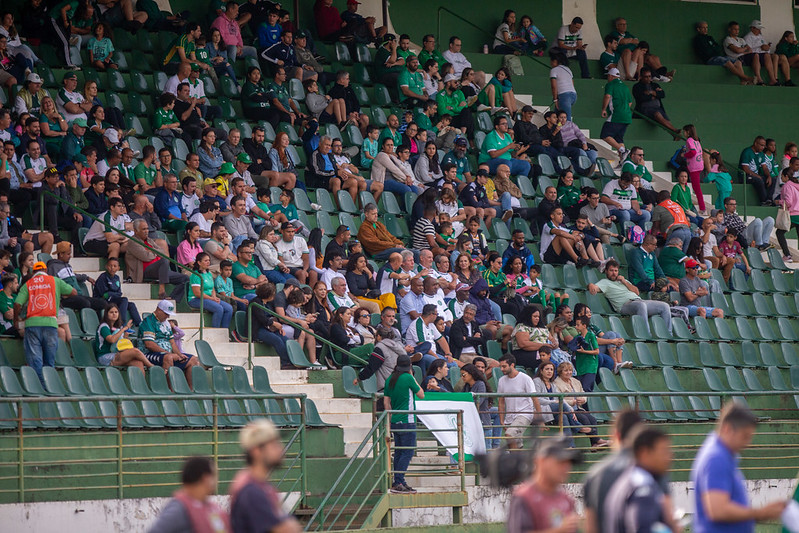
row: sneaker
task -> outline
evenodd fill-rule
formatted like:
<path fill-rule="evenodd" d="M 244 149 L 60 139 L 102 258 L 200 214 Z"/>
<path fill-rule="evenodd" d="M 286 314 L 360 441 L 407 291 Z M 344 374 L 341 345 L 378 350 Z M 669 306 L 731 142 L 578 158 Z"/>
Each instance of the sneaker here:
<path fill-rule="evenodd" d="M 602 273 L 604 273 L 606 265 L 609 260 L 607 259 L 604 260 L 600 262 L 599 271 Z"/>
<path fill-rule="evenodd" d="M 592 264 L 592 260 L 584 258 L 579 258 L 577 262 L 577 267 L 581 267 Z"/>
<path fill-rule="evenodd" d="M 623 368 L 632 368 L 633 366 L 633 362 L 629 361 L 624 361 L 618 364 L 618 365 L 620 369 Z"/>
<path fill-rule="evenodd" d="M 603 266 L 601 262 L 597 261 L 591 261 L 590 265 L 592 268 L 596 268 L 601 269 L 602 267 Z"/>
<path fill-rule="evenodd" d="M 513 216 L 513 211 L 514 210 L 510 209 L 504 212 L 502 217 L 502 221 L 504 222 L 508 222 Z"/>
<path fill-rule="evenodd" d="M 614 365 L 613 374 L 618 375 L 619 373 L 620 368 L 620 364 L 618 363 L 617 363 Z"/>
<path fill-rule="evenodd" d="M 80 42 L 80 36 L 76 35 L 74 35 L 70 37 L 69 41 L 69 45 L 73 46 L 77 46 Z"/>
<path fill-rule="evenodd" d="M 72 65 L 67 67 L 67 70 L 74 71 L 80 71 L 83 69 L 79 66 L 75 65 Z"/>
<path fill-rule="evenodd" d="M 232 332 L 231 330 L 231 336 L 235 342 L 242 343 L 246 343 L 247 341 L 240 336 L 234 329 Z"/>
<path fill-rule="evenodd" d="M 792 80 L 788 80 L 783 83 L 783 86 L 790 87 L 795 87 L 796 85 Z"/>
<path fill-rule="evenodd" d="M 320 204 L 316 203 L 311 203 L 310 205 L 315 211 L 319 211 L 323 208 L 322 207 Z"/>
<path fill-rule="evenodd" d="M 390 488 L 390 492 L 393 493 L 400 494 L 404 494 L 408 493 L 408 490 L 405 485 L 401 484 L 395 484 Z"/>
<path fill-rule="evenodd" d="M 405 483 L 403 485 L 405 489 L 406 493 L 411 494 L 416 494 L 417 492 L 417 490 L 411 487 Z"/>
<path fill-rule="evenodd" d="M 610 446 L 610 442 L 604 439 L 600 439 L 592 445 L 592 449 L 603 448 Z"/>
<path fill-rule="evenodd" d="M 671 80 L 672 79 L 666 76 L 659 76 L 658 79 L 661 83 L 669 83 Z"/>
<path fill-rule="evenodd" d="M 792 256 L 788 255 L 782 257 L 783 262 L 788 263 L 793 262 Z"/>
<path fill-rule="evenodd" d="M 327 366 L 317 362 L 318 363 L 313 363 L 311 367 L 308 367 L 308 370 L 328 370 Z"/>

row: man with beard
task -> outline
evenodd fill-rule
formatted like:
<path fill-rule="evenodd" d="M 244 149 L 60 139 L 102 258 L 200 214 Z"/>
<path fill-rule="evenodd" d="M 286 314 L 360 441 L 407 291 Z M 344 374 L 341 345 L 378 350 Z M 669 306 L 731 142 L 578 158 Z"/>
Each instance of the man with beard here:
<path fill-rule="evenodd" d="M 283 533 L 300 533 L 302 528 L 295 518 L 283 511 L 277 491 L 269 481 L 271 473 L 281 465 L 284 451 L 278 432 L 273 423 L 264 418 L 247 425 L 240 433 L 240 443 L 246 457 L 247 467 L 239 472 L 231 485 L 230 492 L 231 523 L 234 532 L 239 533 L 263 531 L 273 531 Z"/>
<path fill-rule="evenodd" d="M 417 57 L 413 54 L 407 57 L 406 67 L 400 74 L 398 80 L 398 90 L 400 101 L 404 106 L 412 108 L 420 107 L 427 101 L 428 97 L 425 90 L 422 74 L 418 70 L 419 62 Z"/>

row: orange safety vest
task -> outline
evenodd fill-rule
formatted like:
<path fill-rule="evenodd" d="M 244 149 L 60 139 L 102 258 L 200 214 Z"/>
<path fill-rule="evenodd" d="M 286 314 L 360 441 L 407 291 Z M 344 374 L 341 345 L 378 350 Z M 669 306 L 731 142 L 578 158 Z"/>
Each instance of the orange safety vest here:
<path fill-rule="evenodd" d="M 690 227 L 690 224 L 682 207 L 677 203 L 670 199 L 668 199 L 658 204 L 666 209 L 667 209 L 672 216 L 674 221 L 669 227 L 664 230 L 665 233 L 674 226 L 680 224 Z"/>
<path fill-rule="evenodd" d="M 57 314 L 56 289 L 56 281 L 54 277 L 44 274 L 38 274 L 30 278 L 26 284 L 29 294 L 26 318 L 39 317 L 51 317 L 55 318 Z"/>

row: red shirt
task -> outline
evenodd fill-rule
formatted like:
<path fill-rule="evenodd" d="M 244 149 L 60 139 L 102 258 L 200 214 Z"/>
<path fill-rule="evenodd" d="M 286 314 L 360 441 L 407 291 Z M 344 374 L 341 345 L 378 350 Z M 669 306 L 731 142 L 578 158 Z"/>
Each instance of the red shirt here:
<path fill-rule="evenodd" d="M 161 259 L 161 257 L 156 255 L 157 256 L 153 259 L 149 261 L 143 263 L 142 271 L 143 271 L 152 264 L 156 262 Z M 153 246 L 147 241 L 149 240 L 143 240 L 144 244 L 149 248 L 154 250 Z"/>
<path fill-rule="evenodd" d="M 507 526 L 508 533 L 520 533 L 524 531 L 537 531 L 560 527 L 564 519 L 575 512 L 574 501 L 561 487 L 554 493 L 541 492 L 534 483 L 528 483 L 518 487 L 514 492 L 511 502 L 511 506 Z"/>
<path fill-rule="evenodd" d="M 324 38 L 341 29 L 342 25 L 342 19 L 336 7 L 324 5 L 324 0 L 317 0 L 314 9 L 315 16 L 317 27 L 317 31 L 320 37 Z"/>

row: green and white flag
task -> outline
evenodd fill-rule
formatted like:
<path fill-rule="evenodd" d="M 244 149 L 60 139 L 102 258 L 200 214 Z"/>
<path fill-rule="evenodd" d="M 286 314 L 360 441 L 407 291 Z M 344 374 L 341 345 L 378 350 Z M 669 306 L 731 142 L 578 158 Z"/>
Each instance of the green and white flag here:
<path fill-rule="evenodd" d="M 445 446 L 454 459 L 458 461 L 458 436 L 457 431 L 457 411 L 463 411 L 463 439 L 464 461 L 472 461 L 475 454 L 486 454 L 485 441 L 483 429 L 472 393 L 446 393 L 426 392 L 424 399 L 416 399 L 415 403 L 418 419 L 430 430 L 441 444 Z M 434 413 L 426 414 L 422 411 L 453 411 L 450 413 Z"/>

